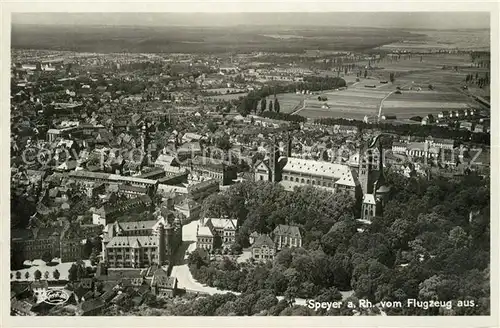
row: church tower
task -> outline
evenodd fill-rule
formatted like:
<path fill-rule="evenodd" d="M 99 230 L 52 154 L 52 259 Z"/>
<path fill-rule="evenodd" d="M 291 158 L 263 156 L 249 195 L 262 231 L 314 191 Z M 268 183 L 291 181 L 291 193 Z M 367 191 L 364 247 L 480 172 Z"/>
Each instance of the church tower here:
<path fill-rule="evenodd" d="M 285 141 L 284 152 L 284 156 L 288 157 L 292 157 L 292 138 L 289 133 L 287 133 Z"/>
<path fill-rule="evenodd" d="M 157 232 L 157 239 L 158 265 L 163 265 L 165 261 L 166 245 L 165 231 L 164 226 L 162 222 L 161 221 L 158 225 Z"/>
<path fill-rule="evenodd" d="M 273 182 L 277 182 L 281 181 L 281 169 L 279 166 L 279 160 L 280 156 L 279 145 L 278 145 L 276 137 L 273 137 L 272 147 L 270 151 L 269 162 L 269 166 L 270 174 L 269 181 Z"/>
<path fill-rule="evenodd" d="M 373 183 L 372 179 L 373 175 L 373 167 L 372 162 L 373 158 L 372 149 L 362 148 L 359 155 L 359 179 L 363 195 L 372 193 L 373 189 Z"/>

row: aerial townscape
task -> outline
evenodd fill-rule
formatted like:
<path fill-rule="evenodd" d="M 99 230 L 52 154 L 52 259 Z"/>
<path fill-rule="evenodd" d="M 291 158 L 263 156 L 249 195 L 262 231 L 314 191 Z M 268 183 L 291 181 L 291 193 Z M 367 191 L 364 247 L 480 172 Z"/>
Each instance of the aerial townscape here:
<path fill-rule="evenodd" d="M 281 25 L 188 26 L 64 25 L 37 24 L 17 13 L 12 24 L 10 95 L 10 292 L 11 316 L 300 316 L 490 315 L 490 29 L 433 29 L 329 26 Z M 311 306 L 325 303 L 339 306 Z"/>

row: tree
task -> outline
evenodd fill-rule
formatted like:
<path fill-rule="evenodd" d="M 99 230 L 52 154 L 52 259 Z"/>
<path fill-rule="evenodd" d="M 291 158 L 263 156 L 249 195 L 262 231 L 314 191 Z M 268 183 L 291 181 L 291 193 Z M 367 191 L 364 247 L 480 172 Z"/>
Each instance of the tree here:
<path fill-rule="evenodd" d="M 87 275 L 87 271 L 85 270 L 85 266 L 83 262 L 84 261 L 79 261 L 76 263 L 72 264 L 72 265 L 68 271 L 68 280 L 74 282 L 74 281 L 78 281 L 82 278 L 83 278 Z"/>
<path fill-rule="evenodd" d="M 25 279 L 29 279 L 30 276 L 29 271 L 26 271 L 25 275 Z M 35 273 L 35 278 L 36 276 L 36 271 Z"/>
<path fill-rule="evenodd" d="M 280 113 L 280 106 L 279 102 L 277 98 L 275 98 L 274 105 L 274 110 L 276 113 Z"/>
<path fill-rule="evenodd" d="M 89 258 L 91 265 L 95 265 L 99 263 L 98 253 L 96 249 L 94 248 L 91 253 Z"/>
<path fill-rule="evenodd" d="M 267 102 L 265 98 L 262 98 L 261 103 L 261 112 L 265 111 L 267 106 Z"/>
<path fill-rule="evenodd" d="M 365 80 L 366 79 L 368 74 L 367 70 L 365 68 L 364 75 Z"/>
<path fill-rule="evenodd" d="M 58 280 L 60 277 L 60 272 L 56 269 L 57 270 L 53 271 L 53 275 L 54 279 Z"/>
<path fill-rule="evenodd" d="M 20 273 L 22 272 L 17 271 L 15 275 L 17 280 L 21 279 L 22 274 Z"/>
<path fill-rule="evenodd" d="M 188 263 L 190 266 L 194 266 L 197 269 L 207 265 L 207 264 L 204 257 L 201 253 L 202 252 L 200 249 L 196 249 L 191 253 L 189 254 L 188 259 Z"/>
<path fill-rule="evenodd" d="M 49 273 L 50 272 L 46 271 L 44 273 L 44 278 L 47 279 L 49 278 Z"/>
<path fill-rule="evenodd" d="M 41 259 L 46 263 L 50 263 L 52 261 L 52 257 L 50 253 L 51 252 L 47 252 L 43 253 L 43 254 Z"/>
<path fill-rule="evenodd" d="M 390 82 L 393 83 L 394 83 L 395 79 L 395 74 L 394 73 L 390 73 Z"/>
<path fill-rule="evenodd" d="M 40 280 L 42 276 L 42 274 L 40 270 L 36 270 L 34 274 L 35 281 L 36 280 Z"/>
<path fill-rule="evenodd" d="M 217 129 L 218 128 L 216 124 L 212 121 L 210 121 L 207 123 L 207 127 L 211 133 L 214 133 Z"/>
<path fill-rule="evenodd" d="M 269 111 L 272 112 L 273 112 L 273 103 L 271 100 L 269 103 Z"/>

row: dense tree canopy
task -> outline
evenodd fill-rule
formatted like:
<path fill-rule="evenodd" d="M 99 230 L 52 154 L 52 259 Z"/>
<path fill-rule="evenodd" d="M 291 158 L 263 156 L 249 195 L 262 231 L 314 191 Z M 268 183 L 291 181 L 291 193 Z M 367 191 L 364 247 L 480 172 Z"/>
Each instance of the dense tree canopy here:
<path fill-rule="evenodd" d="M 436 177 L 430 180 L 416 177 L 408 178 L 391 172 L 386 179 L 391 188 L 390 199 L 384 208 L 384 216 L 375 218 L 372 224 L 364 227 L 363 232 L 359 232 L 360 223 L 353 219 L 353 201 L 343 194 L 333 194 L 309 187 L 299 188 L 292 192 L 286 192 L 278 185 L 263 182 L 238 184 L 219 194 L 208 197 L 203 204 L 203 215 L 226 215 L 239 219 L 240 225 L 237 243 L 242 247 L 248 247 L 248 237 L 251 232 L 270 233 L 277 224 L 291 224 L 299 226 L 303 239 L 303 248 L 282 249 L 271 263 L 247 263 L 239 264 L 228 258 L 211 262 L 199 259 L 191 263 L 191 272 L 200 282 L 223 289 L 247 293 L 269 290 L 290 300 L 297 298 L 338 297 L 336 290 L 353 290 L 356 297 L 370 300 L 374 303 L 399 300 L 405 303 L 408 298 L 449 300 L 456 303 L 460 300 L 474 301 L 477 307 L 427 310 L 406 307 L 386 309 L 388 314 L 411 315 L 430 315 L 443 313 L 459 315 L 489 313 L 489 180 L 473 175 L 451 178 Z M 340 313 L 338 309 L 325 314 Z"/>

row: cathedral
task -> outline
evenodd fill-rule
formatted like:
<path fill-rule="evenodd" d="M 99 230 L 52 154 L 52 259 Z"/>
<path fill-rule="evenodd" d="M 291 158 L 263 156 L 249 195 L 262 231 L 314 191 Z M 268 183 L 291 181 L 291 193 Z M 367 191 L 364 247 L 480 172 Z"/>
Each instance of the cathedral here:
<path fill-rule="evenodd" d="M 359 158 L 356 163 L 342 164 L 291 157 L 292 140 L 288 134 L 285 139 L 285 144 L 283 151 L 280 150 L 276 136 L 273 140 L 273 145 L 269 156 L 255 165 L 254 176 L 256 181 L 268 181 L 281 184 L 287 190 L 292 190 L 296 187 L 308 185 L 335 193 L 340 192 L 347 193 L 357 200 L 361 207 L 361 219 L 366 222 L 370 222 L 374 217 L 382 214 L 382 209 L 389 190 L 385 183 L 383 171 L 383 152 L 378 136 L 367 146 L 359 150 Z"/>

